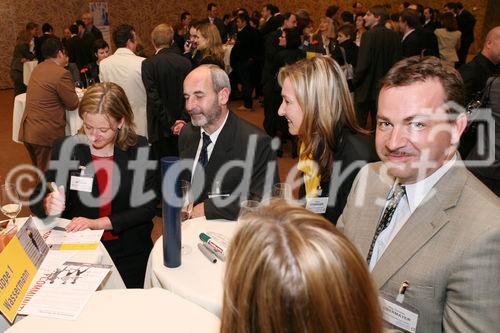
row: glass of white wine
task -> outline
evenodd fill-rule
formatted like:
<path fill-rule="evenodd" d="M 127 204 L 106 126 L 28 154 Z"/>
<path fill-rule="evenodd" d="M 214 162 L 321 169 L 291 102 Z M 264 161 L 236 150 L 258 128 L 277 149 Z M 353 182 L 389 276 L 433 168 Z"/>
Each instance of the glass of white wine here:
<path fill-rule="evenodd" d="M 21 211 L 22 206 L 20 198 L 18 193 L 14 184 L 5 183 L 7 184 L 0 186 L 0 209 L 3 214 L 12 220 L 15 225 L 15 219 Z"/>
<path fill-rule="evenodd" d="M 185 180 L 181 180 L 182 201 L 181 216 L 181 222 L 185 222 L 191 218 L 193 207 L 193 197 L 191 183 Z M 181 250 L 181 254 L 184 255 L 190 254 L 192 252 L 192 248 L 189 245 L 182 243 Z"/>

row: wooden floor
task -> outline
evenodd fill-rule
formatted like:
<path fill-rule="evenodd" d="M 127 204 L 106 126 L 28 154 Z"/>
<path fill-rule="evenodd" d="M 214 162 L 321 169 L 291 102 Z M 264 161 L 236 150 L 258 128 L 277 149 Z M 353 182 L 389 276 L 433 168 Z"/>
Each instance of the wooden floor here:
<path fill-rule="evenodd" d="M 0 183 L 3 183 L 9 174 L 18 166 L 24 164 L 30 164 L 31 162 L 26 150 L 23 145 L 12 141 L 12 116 L 14 96 L 12 88 L 9 90 L 0 90 L 0 150 L 1 154 L 0 163 Z M 263 116 L 263 110 L 257 101 L 254 101 L 255 111 L 235 111 L 239 116 L 256 125 L 262 128 Z M 286 178 L 288 173 L 297 162 L 290 157 L 290 147 L 285 147 L 285 157 L 279 159 L 279 166 L 280 176 L 283 182 Z M 155 218 L 154 223 L 154 229 L 152 233 L 153 240 L 155 240 L 162 234 L 162 226 L 160 218 Z M 22 182 L 22 190 L 27 193 L 33 188 L 34 184 L 33 180 L 26 179 Z M 20 216 L 28 216 L 30 212 L 28 207 L 23 207 Z M 233 111 L 242 103 L 240 102 L 231 102 L 230 107 Z"/>

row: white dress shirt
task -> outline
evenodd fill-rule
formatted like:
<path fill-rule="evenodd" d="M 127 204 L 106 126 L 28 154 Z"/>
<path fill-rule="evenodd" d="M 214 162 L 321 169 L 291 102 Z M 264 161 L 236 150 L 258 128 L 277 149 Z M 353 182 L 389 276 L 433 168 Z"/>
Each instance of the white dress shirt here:
<path fill-rule="evenodd" d="M 434 186 L 440 179 L 453 165 L 457 159 L 455 155 L 452 159 L 444 164 L 429 176 L 422 180 L 413 184 L 400 184 L 405 186 L 405 190 L 406 194 L 401 198 L 389 224 L 379 235 L 375 243 L 369 265 L 370 272 L 372 271 L 379 258 L 381 257 L 391 242 L 420 204 L 427 198 L 431 198 L 433 197 L 428 195 Z M 389 194 L 388 199 L 392 194 L 398 181 L 397 178 Z"/>
<path fill-rule="evenodd" d="M 215 131 L 211 134 L 208 134 L 201 126 L 200 129 L 200 138 L 199 143 L 196 154 L 194 160 L 194 164 L 193 164 L 191 180 L 194 174 L 196 166 L 198 162 L 202 147 L 203 143 L 203 133 L 206 133 L 210 138 L 211 142 L 207 147 L 207 159 L 209 162 L 214 147 L 218 138 L 218 137 L 224 126 L 227 120 L 228 116 L 228 112 L 225 117 L 224 121 L 220 127 Z"/>

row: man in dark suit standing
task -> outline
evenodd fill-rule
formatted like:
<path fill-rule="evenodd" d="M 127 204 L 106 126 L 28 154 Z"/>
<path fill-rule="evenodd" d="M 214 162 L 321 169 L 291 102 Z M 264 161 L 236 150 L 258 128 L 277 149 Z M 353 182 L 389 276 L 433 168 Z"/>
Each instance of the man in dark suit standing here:
<path fill-rule="evenodd" d="M 39 63 L 40 63 L 45 60 L 45 59 L 42 54 L 41 49 L 43 43 L 49 38 L 56 38 L 53 34 L 53 27 L 48 23 L 44 23 L 42 26 L 42 36 L 39 37 L 35 42 L 35 52 L 38 62 Z"/>
<path fill-rule="evenodd" d="M 474 29 L 476 21 L 474 17 L 470 12 L 466 10 L 461 2 L 457 2 L 455 5 L 456 16 L 458 27 L 461 32 L 461 42 L 460 47 L 457 53 L 459 60 L 457 64 L 457 68 L 466 63 L 466 59 L 468 54 L 468 51 L 471 45 L 474 41 Z"/>
<path fill-rule="evenodd" d="M 357 65 L 355 70 L 353 84 L 355 88 L 355 104 L 359 122 L 361 126 L 366 127 L 369 113 L 371 116 L 372 130 L 375 126 L 376 106 L 376 101 L 379 89 L 378 82 L 401 56 L 401 39 L 398 33 L 392 30 L 387 29 L 384 25 L 388 17 L 387 11 L 385 7 L 376 5 L 370 8 L 370 10 L 365 14 L 364 19 L 369 30 L 362 35 L 360 47 L 358 53 L 358 58 Z"/>
<path fill-rule="evenodd" d="M 79 71 L 84 67 L 91 62 L 89 57 L 87 48 L 82 39 L 79 35 L 79 27 L 74 24 L 69 27 L 71 34 L 71 38 L 67 42 L 67 54 L 69 58 L 69 64 L 75 64 Z"/>
<path fill-rule="evenodd" d="M 247 111 L 251 110 L 253 105 L 252 94 L 255 84 L 255 79 L 256 61 L 258 53 L 258 47 L 260 43 L 259 33 L 256 29 L 249 25 L 249 18 L 247 14 L 239 14 L 236 19 L 236 23 L 238 30 L 236 42 L 231 52 L 230 59 L 230 64 L 237 79 L 233 80 L 242 84 L 242 96 L 244 101 L 244 105 L 238 109 L 240 110 Z"/>
<path fill-rule="evenodd" d="M 261 11 L 262 17 L 266 21 L 262 27 L 259 32 L 264 39 L 267 35 L 272 32 L 275 31 L 282 26 L 284 18 L 279 12 L 279 8 L 270 3 L 265 5 L 264 5 Z"/>
<path fill-rule="evenodd" d="M 191 178 L 193 193 L 195 200 L 192 217 L 206 216 L 207 219 L 236 219 L 239 211 L 239 202 L 248 198 L 259 200 L 269 191 L 273 184 L 280 181 L 277 171 L 275 150 L 271 148 L 271 139 L 256 127 L 239 118 L 228 109 L 228 102 L 231 88 L 227 74 L 216 65 L 201 65 L 192 71 L 184 80 L 184 94 L 186 109 L 191 117 L 191 122 L 182 129 L 179 140 L 179 154 L 182 159 L 194 159 L 191 175 L 184 175 L 187 179 Z"/>
<path fill-rule="evenodd" d="M 201 21 L 200 23 L 205 23 L 209 22 L 215 25 L 219 31 L 220 35 L 222 41 L 225 42 L 226 31 L 224 23 L 221 19 L 217 17 L 218 13 L 218 8 L 216 4 L 211 2 L 207 6 L 207 18 Z"/>
<path fill-rule="evenodd" d="M 425 34 L 421 29 L 418 14 L 413 10 L 409 9 L 405 9 L 402 13 L 399 18 L 399 24 L 401 29 L 403 33 L 402 44 L 402 55 L 404 58 L 422 54 L 425 49 Z"/>
<path fill-rule="evenodd" d="M 155 55 L 143 61 L 141 72 L 147 96 L 147 123 L 148 137 L 155 159 L 159 159 L 166 156 L 178 156 L 178 135 L 185 122 L 189 120 L 189 116 L 184 112 L 183 87 L 183 81 L 191 69 L 191 63 L 187 58 L 175 52 L 176 49 L 172 48 L 174 33 L 172 27 L 166 24 L 160 24 L 154 28 L 151 34 L 152 43 L 156 51 Z"/>
<path fill-rule="evenodd" d="M 85 30 L 84 34 L 92 34 L 93 40 L 102 39 L 103 39 L 103 37 L 102 33 L 93 23 L 93 16 L 89 12 L 82 14 L 82 15 L 81 19 L 85 25 Z"/>

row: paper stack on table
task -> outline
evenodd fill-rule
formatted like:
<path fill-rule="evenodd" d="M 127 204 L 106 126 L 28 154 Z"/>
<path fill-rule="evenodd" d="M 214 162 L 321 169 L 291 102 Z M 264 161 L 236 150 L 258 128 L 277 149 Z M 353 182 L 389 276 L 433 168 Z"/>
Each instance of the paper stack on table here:
<path fill-rule="evenodd" d="M 76 251 L 50 251 L 38 271 L 23 301 L 19 310 L 19 314 L 28 315 L 32 315 L 73 320 L 77 318 L 95 291 L 107 275 L 112 266 L 108 265 L 81 263 L 66 261 L 74 255 Z"/>

